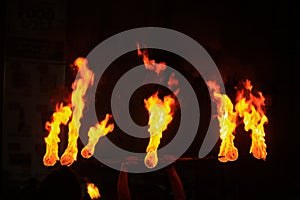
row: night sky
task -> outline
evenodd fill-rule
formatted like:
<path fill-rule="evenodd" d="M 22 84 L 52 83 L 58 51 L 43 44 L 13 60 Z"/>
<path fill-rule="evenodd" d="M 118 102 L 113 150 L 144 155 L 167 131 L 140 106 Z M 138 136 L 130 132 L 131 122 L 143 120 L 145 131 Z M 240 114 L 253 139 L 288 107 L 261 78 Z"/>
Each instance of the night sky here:
<path fill-rule="evenodd" d="M 49 34 L 49 45 L 53 49 L 60 49 L 56 55 L 49 51 L 34 58 L 31 53 L 26 54 L 18 51 L 26 51 L 27 45 L 20 49 L 13 48 L 18 44 L 18 40 L 12 39 L 16 35 L 12 30 L 19 30 L 13 26 L 17 21 L 10 12 L 16 12 L 9 8 L 14 4 L 7 0 L 2 8 L 4 26 L 1 30 L 1 70 L 2 80 L 3 107 L 17 104 L 14 99 L 27 99 L 28 95 L 21 92 L 11 95 L 10 90 L 12 86 L 7 74 L 11 71 L 8 63 L 28 63 L 28 59 L 37 63 L 55 63 L 60 62 L 64 67 L 64 80 L 62 84 L 51 85 L 51 76 L 45 76 L 49 72 L 39 68 L 47 79 L 45 85 L 29 86 L 29 93 L 36 94 L 35 88 L 47 89 L 49 98 L 45 106 L 54 109 L 54 102 L 65 100 L 68 95 L 76 74 L 71 66 L 77 57 L 85 57 L 93 48 L 106 39 L 120 32 L 135 28 L 152 26 L 172 29 L 190 36 L 205 48 L 216 64 L 223 78 L 228 96 L 234 101 L 235 95 L 235 86 L 245 79 L 251 79 L 254 88 L 263 93 L 266 98 L 266 111 L 269 122 L 265 125 L 267 149 L 268 155 L 265 161 L 256 159 L 249 153 L 250 141 L 249 133 L 239 128 L 240 133 L 234 142 L 239 149 L 240 156 L 236 162 L 220 163 L 217 159 L 213 159 L 218 154 L 219 142 L 211 152 L 212 158 L 194 161 L 178 161 L 174 165 L 183 183 L 187 199 L 263 199 L 280 196 L 286 199 L 299 199 L 300 179 L 298 160 L 299 130 L 296 126 L 296 114 L 299 110 L 296 101 L 299 97 L 298 75 L 295 70 L 298 65 L 297 55 L 299 48 L 299 9 L 294 1 L 274 2 L 249 1 L 245 2 L 190 1 L 138 1 L 134 2 L 122 1 L 108 1 L 104 3 L 94 0 L 87 1 L 69 0 L 64 4 L 54 0 L 44 0 L 48 2 L 55 2 L 62 7 L 56 7 L 64 20 L 59 24 L 62 34 L 55 30 L 53 35 Z M 117 199 L 117 191 L 118 171 L 108 168 L 93 158 L 87 161 L 80 159 L 70 167 L 79 177 L 85 177 L 99 185 L 103 199 Z M 166 178 L 165 168 L 148 174 L 129 174 L 132 196 L 142 194 L 143 199 L 173 199 L 169 183 Z M 40 185 L 39 181 L 32 183 L 31 180 L 40 180 L 35 175 L 22 177 L 22 168 L 20 168 L 20 180 L 16 181 L 16 175 L 12 176 L 6 169 L 13 165 L 8 163 L 5 155 L 10 153 L 9 148 L 2 148 L 2 187 L 6 196 L 8 191 L 15 191 L 16 199 L 36 194 L 35 188 L 31 184 Z M 114 84 L 107 81 L 109 76 L 116 82 L 121 72 L 112 68 L 120 63 L 143 64 L 133 51 L 112 64 L 111 73 L 105 80 L 105 90 L 108 94 Z M 184 62 L 175 55 L 153 50 L 153 59 L 169 63 Z M 206 122 L 204 120 L 198 136 L 199 141 L 195 141 L 184 156 L 196 157 Z M 22 0 L 16 1 L 18 10 L 17 16 L 25 16 L 27 8 Z M 111 139 L 124 148 L 129 148 L 127 138 L 118 139 L 112 135 Z M 148 118 L 137 116 L 134 112 L 135 106 L 131 106 L 133 119 L 138 123 L 144 124 Z M 2 125 L 11 123 L 8 111 L 4 108 Z M 40 157 L 32 162 L 40 159 L 41 164 L 44 151 L 43 136 L 40 141 Z M 59 167 L 58 163 L 54 168 L 43 168 L 44 177 Z M 207 94 L 202 94 L 203 113 L 210 111 L 204 108 L 207 103 Z M 22 29 L 22 37 L 30 38 L 33 32 Z M 51 112 L 45 113 L 42 122 L 51 118 Z M 1 146 L 8 143 L 7 136 L 3 134 Z M 42 134 L 43 124 L 36 131 Z M 7 133 L 8 126 L 4 126 L 3 133 Z M 109 95 L 100 101 L 107 102 Z M 15 84 L 23 85 L 22 79 Z M 136 98 L 144 98 L 140 95 L 136 94 Z M 30 137 L 25 144 L 30 145 Z M 189 72 L 183 72 L 189 78 Z M 137 106 L 137 112 L 143 109 Z M 198 87 L 203 87 L 201 80 Z M 131 138 L 132 143 L 138 142 Z M 105 107 L 105 113 L 110 108 Z M 37 166 L 32 163 L 31 168 Z M 14 103 L 10 104 L 12 97 Z M 149 193 L 146 188 L 153 191 Z M 162 184 L 165 188 L 161 189 Z"/>

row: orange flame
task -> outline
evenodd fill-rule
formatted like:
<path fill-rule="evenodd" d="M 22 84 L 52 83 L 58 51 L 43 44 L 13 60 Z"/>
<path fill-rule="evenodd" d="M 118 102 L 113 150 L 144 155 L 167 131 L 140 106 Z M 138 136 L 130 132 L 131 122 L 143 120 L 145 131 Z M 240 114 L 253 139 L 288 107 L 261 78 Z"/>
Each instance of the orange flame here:
<path fill-rule="evenodd" d="M 93 84 L 93 80 L 94 76 L 93 72 L 88 68 L 87 61 L 85 58 L 77 58 L 74 63 L 75 66 L 77 66 L 80 78 L 71 85 L 73 90 L 71 98 L 72 107 L 71 105 L 63 107 L 62 104 L 56 107 L 56 111 L 52 117 L 52 122 L 46 122 L 46 128 L 49 132 L 49 135 L 45 139 L 47 146 L 46 153 L 43 160 L 45 166 L 53 166 L 59 158 L 58 153 L 58 144 L 57 144 L 60 140 L 58 136 L 60 132 L 60 124 L 66 125 L 72 114 L 72 118 L 68 125 L 68 145 L 66 149 L 61 157 L 60 161 L 61 165 L 65 165 L 70 166 L 77 158 L 78 150 L 77 145 L 77 141 L 79 136 L 78 132 L 81 125 L 80 120 L 82 117 L 85 104 L 84 96 L 89 86 Z M 105 119 L 93 127 L 91 127 L 88 133 L 89 137 L 89 141 L 87 145 L 83 148 L 81 152 L 83 157 L 88 158 L 92 156 L 94 152 L 94 149 L 100 137 L 101 137 L 112 131 L 114 128 L 114 124 L 109 124 L 107 127 L 107 123 L 111 115 L 107 114 Z"/>
<path fill-rule="evenodd" d="M 175 74 L 176 73 L 172 72 L 169 78 L 168 82 L 168 86 L 171 90 L 174 86 L 178 86 L 179 81 L 175 78 Z M 180 90 L 178 87 L 174 93 L 175 95 L 179 95 L 178 94 Z"/>
<path fill-rule="evenodd" d="M 250 81 L 246 80 L 244 83 L 244 89 L 237 92 L 236 103 L 237 101 L 235 108 L 241 118 L 243 116 L 244 128 L 247 131 L 251 130 L 251 134 L 252 142 L 250 150 L 250 154 L 251 152 L 255 158 L 265 160 L 267 154 L 266 150 L 266 146 L 264 136 L 265 138 L 264 124 L 268 122 L 268 118 L 267 118 L 263 109 L 265 99 L 261 92 L 258 92 L 258 97 L 252 94 L 252 86 Z"/>
<path fill-rule="evenodd" d="M 142 56 L 143 57 L 143 61 L 146 69 L 154 71 L 159 75 L 160 72 L 165 70 L 166 68 L 166 63 L 164 62 L 156 63 L 155 60 L 153 60 L 149 59 L 148 55 L 148 51 L 147 50 L 141 51 L 140 48 L 139 44 L 137 44 L 138 52 L 138 56 Z"/>
<path fill-rule="evenodd" d="M 43 162 L 45 166 L 53 166 L 59 160 L 58 151 L 58 142 L 60 142 L 60 139 L 58 135 L 60 134 L 60 126 L 61 124 L 65 125 L 67 124 L 72 113 L 70 106 L 63 106 L 63 104 L 58 105 L 57 103 L 55 111 L 52 116 L 52 121 L 50 122 L 46 122 L 45 129 L 49 132 L 48 136 L 44 139 L 46 143 L 46 152 L 43 158 Z"/>
<path fill-rule="evenodd" d="M 107 123 L 108 121 L 112 116 L 108 114 L 107 113 L 105 119 L 98 123 L 93 127 L 90 128 L 88 133 L 89 139 L 88 143 L 81 151 L 81 155 L 85 158 L 90 158 L 94 153 L 95 147 L 101 137 L 106 135 L 114 129 L 114 124 L 109 124 L 107 127 Z"/>
<path fill-rule="evenodd" d="M 87 183 L 87 191 L 91 199 L 97 199 L 101 197 L 100 194 L 99 189 L 92 183 Z"/>
<path fill-rule="evenodd" d="M 149 126 L 148 130 L 150 134 L 150 140 L 146 150 L 147 154 L 145 157 L 144 162 L 147 168 L 154 168 L 157 164 L 158 162 L 157 149 L 160 143 L 160 139 L 162 138 L 162 132 L 167 129 L 168 124 L 172 121 L 173 117 L 173 113 L 171 107 L 173 104 L 174 106 L 175 100 L 170 96 L 165 96 L 163 102 L 158 96 L 158 91 L 154 94 L 146 100 L 147 99 L 144 100 L 145 106 L 149 113 L 149 119 L 148 124 Z"/>
<path fill-rule="evenodd" d="M 235 138 L 234 134 L 233 134 L 237 125 L 236 124 L 236 114 L 233 109 L 233 105 L 229 97 L 225 94 L 220 94 L 220 90 L 219 85 L 217 85 L 215 81 L 208 81 L 207 84 L 210 90 L 212 90 L 213 94 L 213 100 L 216 102 L 217 106 L 218 117 L 220 128 L 220 137 L 222 141 L 221 143 L 220 150 L 218 155 L 219 159 L 220 162 L 235 161 L 238 157 L 238 150 L 234 145 L 234 138 Z"/>
<path fill-rule="evenodd" d="M 83 110 L 85 105 L 84 98 L 83 98 L 86 92 L 88 87 L 93 84 L 93 73 L 88 67 L 88 61 L 84 58 L 79 58 L 75 59 L 74 65 L 78 67 L 78 70 L 80 77 L 78 80 L 73 83 L 72 88 L 73 89 L 72 96 L 71 101 L 72 99 L 73 113 L 72 120 L 69 124 L 68 143 L 68 144 L 67 148 L 62 156 L 60 161 L 61 165 L 65 165 L 69 166 L 76 160 L 78 151 L 77 146 L 77 140 L 79 136 L 78 132 L 80 128 L 81 125 L 80 120 L 83 114 Z"/>

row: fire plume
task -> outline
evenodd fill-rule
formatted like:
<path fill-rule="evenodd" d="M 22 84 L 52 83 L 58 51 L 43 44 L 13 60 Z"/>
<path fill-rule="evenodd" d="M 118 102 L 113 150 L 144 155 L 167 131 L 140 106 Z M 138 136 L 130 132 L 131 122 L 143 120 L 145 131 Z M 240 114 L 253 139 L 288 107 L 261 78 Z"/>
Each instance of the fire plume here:
<path fill-rule="evenodd" d="M 220 150 L 218 155 L 219 159 L 220 162 L 235 161 L 238 157 L 238 150 L 234 145 L 234 132 L 237 125 L 236 122 L 236 112 L 234 112 L 234 107 L 229 97 L 225 94 L 221 94 L 220 91 L 219 85 L 217 85 L 215 81 L 208 81 L 207 84 L 209 88 L 213 93 L 213 101 L 215 101 L 217 105 L 217 116 L 219 121 L 220 129 L 220 137 L 222 141 L 221 143 Z"/>
<path fill-rule="evenodd" d="M 139 44 L 137 44 L 138 56 L 142 56 L 143 57 L 143 61 L 146 69 L 149 70 L 155 71 L 157 74 L 158 76 L 160 72 L 165 70 L 166 68 L 166 63 L 164 62 L 156 63 L 155 60 L 153 60 L 149 59 L 148 52 L 147 50 L 142 51 L 140 48 Z"/>
<path fill-rule="evenodd" d="M 243 84 L 244 84 L 244 89 L 237 92 L 236 103 L 237 101 L 235 108 L 241 118 L 243 116 L 244 128 L 247 131 L 251 130 L 251 134 L 252 142 L 250 150 L 250 154 L 251 152 L 255 158 L 265 160 L 267 154 L 266 150 L 266 146 L 264 136 L 265 138 L 264 124 L 268 122 L 268 118 L 266 116 L 263 108 L 265 105 L 265 99 L 261 92 L 258 92 L 258 96 L 252 95 L 252 86 L 250 81 L 246 80 Z"/>
<path fill-rule="evenodd" d="M 90 158 L 94 153 L 95 147 L 101 137 L 104 136 L 110 132 L 113 131 L 114 127 L 114 124 L 111 124 L 107 125 L 108 121 L 112 116 L 110 114 L 106 114 L 106 118 L 99 123 L 98 123 L 93 127 L 90 128 L 88 134 L 89 139 L 88 143 L 81 151 L 81 155 L 85 158 Z"/>
<path fill-rule="evenodd" d="M 60 139 L 58 135 L 60 134 L 60 126 L 61 124 L 65 125 L 67 124 L 72 113 L 71 108 L 70 106 L 63 106 L 63 104 L 58 105 L 57 103 L 55 111 L 52 116 L 52 121 L 50 122 L 46 122 L 45 127 L 45 129 L 49 132 L 48 136 L 44 139 L 46 143 L 46 152 L 43 158 L 43 162 L 45 166 L 53 166 L 59 160 L 58 151 L 58 142 L 60 142 Z"/>
<path fill-rule="evenodd" d="M 87 186 L 87 192 L 89 195 L 91 199 L 97 199 L 101 197 L 100 194 L 99 190 L 95 184 L 91 183 L 87 183 L 86 188 Z"/>
<path fill-rule="evenodd" d="M 43 161 L 45 166 L 53 166 L 56 162 L 56 161 L 60 160 L 61 165 L 65 165 L 69 166 L 76 160 L 78 152 L 77 146 L 77 142 L 79 135 L 78 131 L 79 131 L 81 125 L 80 120 L 82 117 L 85 104 L 84 96 L 89 86 L 93 84 L 93 80 L 94 76 L 93 72 L 88 68 L 88 63 L 86 59 L 80 57 L 75 60 L 74 65 L 77 67 L 79 75 L 79 79 L 73 82 L 72 87 L 71 104 L 66 106 L 62 104 L 56 106 L 56 111 L 53 113 L 51 122 L 46 122 L 45 128 L 49 133 L 45 139 L 46 145 L 46 152 L 44 156 Z M 60 132 L 60 124 L 67 125 L 68 123 L 68 145 L 66 149 L 60 159 L 58 155 L 58 143 L 60 140 L 58 136 Z M 97 124 L 95 129 L 97 129 Z M 71 121 L 69 122 L 70 117 Z"/>
<path fill-rule="evenodd" d="M 69 166 L 76 160 L 78 151 L 77 146 L 77 140 L 79 136 L 79 130 L 81 125 L 80 120 L 83 114 L 83 110 L 85 105 L 84 96 L 86 92 L 88 87 L 93 84 L 93 73 L 88 67 L 88 63 L 86 59 L 80 57 L 75 60 L 74 65 L 78 67 L 78 71 L 80 78 L 71 85 L 73 90 L 71 100 L 72 104 L 72 108 L 73 114 L 71 122 L 69 123 L 68 144 L 67 148 L 63 154 L 60 161 L 61 165 L 65 165 Z"/>
<path fill-rule="evenodd" d="M 163 100 L 163 102 L 158 96 L 158 91 L 154 94 L 146 100 L 147 99 L 144 100 L 145 106 L 148 111 L 149 115 L 149 119 L 148 123 L 149 127 L 148 130 L 150 134 L 150 140 L 146 150 L 147 154 L 145 157 L 144 162 L 147 168 L 153 168 L 157 165 L 158 161 L 157 150 L 160 143 L 160 139 L 162 138 L 162 132 L 167 129 L 168 124 L 172 121 L 173 117 L 173 112 L 171 107 L 174 105 L 175 101 L 171 96 L 165 96 Z"/>

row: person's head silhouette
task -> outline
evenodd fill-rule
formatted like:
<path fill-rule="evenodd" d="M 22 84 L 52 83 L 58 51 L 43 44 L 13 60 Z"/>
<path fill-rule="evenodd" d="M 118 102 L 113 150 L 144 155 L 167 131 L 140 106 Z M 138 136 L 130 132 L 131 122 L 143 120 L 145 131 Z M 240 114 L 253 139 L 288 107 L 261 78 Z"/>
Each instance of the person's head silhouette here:
<path fill-rule="evenodd" d="M 81 194 L 81 190 L 80 179 L 76 172 L 69 167 L 63 166 L 61 166 L 52 172 L 41 182 L 38 193 L 39 199 L 48 200 L 52 199 L 51 200 L 55 199 L 56 200 L 60 199 L 67 200 L 80 200 L 82 199 Z"/>

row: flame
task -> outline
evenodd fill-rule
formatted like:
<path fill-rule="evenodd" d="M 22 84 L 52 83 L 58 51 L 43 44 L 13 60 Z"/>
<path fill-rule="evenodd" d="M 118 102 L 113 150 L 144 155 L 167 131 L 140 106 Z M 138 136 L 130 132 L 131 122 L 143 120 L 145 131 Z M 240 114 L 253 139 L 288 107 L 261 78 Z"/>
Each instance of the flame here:
<path fill-rule="evenodd" d="M 99 139 L 103 136 L 104 136 L 110 132 L 113 131 L 114 127 L 114 124 L 111 124 L 107 125 L 108 120 L 112 117 L 110 114 L 106 114 L 106 115 L 105 119 L 98 123 L 93 127 L 90 128 L 88 133 L 89 139 L 88 143 L 81 151 L 81 155 L 85 158 L 89 158 L 94 154 L 94 150 L 97 143 Z"/>
<path fill-rule="evenodd" d="M 237 125 L 236 122 L 236 112 L 234 112 L 233 105 L 229 97 L 225 94 L 220 94 L 220 90 L 219 85 L 217 85 L 215 81 L 208 81 L 207 84 L 209 88 L 213 93 L 213 100 L 217 105 L 217 111 L 220 128 L 220 137 L 222 141 L 221 143 L 220 150 L 218 155 L 219 159 L 220 162 L 235 161 L 238 157 L 238 150 L 234 145 L 234 132 Z"/>
<path fill-rule="evenodd" d="M 148 55 L 148 51 L 147 50 L 141 51 L 139 44 L 137 44 L 138 56 L 142 56 L 143 57 L 143 61 L 146 69 L 149 70 L 155 71 L 157 74 L 158 76 L 160 72 L 165 70 L 166 68 L 166 63 L 164 62 L 156 63 L 155 60 L 153 60 L 149 59 Z"/>
<path fill-rule="evenodd" d="M 250 154 L 251 152 L 255 158 L 265 160 L 267 155 L 266 148 L 265 138 L 264 124 L 268 122 L 268 118 L 265 114 L 264 108 L 265 104 L 265 99 L 261 92 L 258 92 L 256 96 L 252 92 L 253 85 L 252 87 L 250 80 L 247 79 L 243 84 L 244 88 L 237 91 L 236 97 L 235 112 L 233 109 L 233 105 L 230 100 L 228 96 L 224 94 L 220 94 L 220 88 L 215 82 L 211 81 L 206 82 L 208 86 L 213 92 L 214 100 L 217 104 L 218 116 L 220 127 L 220 137 L 222 141 L 219 154 L 219 160 L 222 162 L 232 161 L 237 159 L 238 155 L 238 151 L 233 142 L 234 138 L 233 134 L 237 124 L 238 117 L 243 118 L 244 128 L 247 131 L 251 130 L 251 134 L 252 142 L 250 150 Z"/>
<path fill-rule="evenodd" d="M 97 199 L 101 197 L 100 194 L 99 189 L 92 183 L 88 183 L 86 184 L 87 190 L 87 191 L 91 199 Z"/>
<path fill-rule="evenodd" d="M 49 135 L 45 138 L 46 144 L 46 152 L 43 159 L 44 165 L 48 166 L 52 166 L 59 160 L 58 151 L 58 144 L 57 144 L 60 140 L 58 136 L 60 132 L 60 124 L 66 125 L 72 114 L 72 118 L 68 125 L 68 145 L 66 149 L 61 157 L 60 161 L 61 165 L 65 165 L 70 166 L 77 158 L 78 150 L 77 145 L 77 141 L 79 136 L 78 132 L 81 125 L 80 120 L 82 117 L 85 104 L 84 96 L 89 86 L 93 84 L 94 79 L 94 75 L 92 71 L 88 68 L 88 63 L 86 59 L 80 57 L 75 60 L 74 64 L 78 69 L 79 75 L 79 79 L 73 82 L 72 87 L 73 90 L 71 98 L 71 105 L 66 106 L 60 105 L 60 107 L 56 106 L 56 111 L 52 117 L 52 122 L 46 122 L 46 128 L 49 132 Z M 94 152 L 94 149 L 100 137 L 101 137 L 112 131 L 114 128 L 114 124 L 109 124 L 107 127 L 107 123 L 111 115 L 107 114 L 106 115 L 105 119 L 93 127 L 91 127 L 88 133 L 89 141 L 87 145 L 82 149 L 81 153 L 83 157 L 88 158 L 92 156 Z"/>
<path fill-rule="evenodd" d="M 264 124 L 268 122 L 268 118 L 267 118 L 263 109 L 265 99 L 261 92 L 258 92 L 258 96 L 254 96 L 252 93 L 252 87 L 250 80 L 246 80 L 244 83 L 244 89 L 240 91 L 237 91 L 236 104 L 235 108 L 241 118 L 243 116 L 244 128 L 247 131 L 251 130 L 251 134 L 252 142 L 250 150 L 250 154 L 251 152 L 255 158 L 265 160 L 267 154 L 266 150 L 266 146 L 264 136 L 265 138 Z"/>
<path fill-rule="evenodd" d="M 170 76 L 168 81 L 168 85 L 169 89 L 171 89 L 175 86 L 178 86 L 179 81 L 175 78 L 175 74 L 173 71 Z M 179 95 L 178 94 L 180 90 L 181 89 L 177 88 L 174 93 L 175 95 Z"/>
<path fill-rule="evenodd" d="M 145 157 L 144 162 L 147 168 L 154 168 L 157 164 L 158 162 L 157 149 L 160 143 L 160 139 L 162 138 L 162 132 L 167 129 L 168 124 L 172 121 L 173 117 L 173 113 L 171 107 L 173 104 L 174 106 L 175 100 L 169 95 L 170 96 L 165 96 L 163 102 L 158 96 L 158 91 L 154 94 L 146 100 L 147 99 L 144 100 L 145 106 L 149 113 L 149 119 L 148 123 L 149 127 L 148 130 L 150 134 L 150 140 L 146 150 L 147 154 Z"/>
<path fill-rule="evenodd" d="M 72 84 L 72 88 L 73 90 L 71 100 L 73 113 L 71 122 L 69 124 L 68 140 L 68 144 L 67 148 L 61 157 L 60 161 L 61 165 L 65 165 L 69 166 L 76 160 L 78 151 L 77 146 L 77 140 L 79 136 L 78 130 L 79 131 L 81 125 L 80 120 L 83 114 L 83 110 L 85 105 L 84 98 L 83 98 L 86 92 L 88 87 L 93 84 L 93 73 L 88 67 L 88 63 L 86 59 L 80 57 L 75 60 L 74 65 L 78 67 L 78 71 L 80 76 L 80 78 Z"/>
<path fill-rule="evenodd" d="M 64 107 L 62 103 L 58 106 L 58 104 L 57 103 L 55 111 L 52 116 L 52 121 L 50 122 L 46 122 L 45 127 L 45 129 L 49 132 L 48 136 L 44 139 L 46 144 L 46 152 L 43 158 L 43 162 L 45 166 L 53 166 L 59 160 L 58 151 L 58 142 L 60 142 L 60 139 L 58 135 L 60 134 L 60 126 L 61 124 L 65 125 L 67 124 L 72 113 L 70 106 L 65 106 Z"/>

